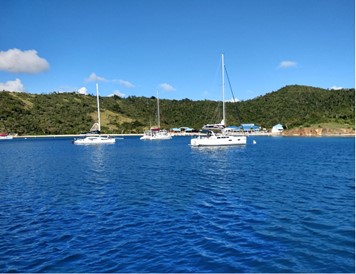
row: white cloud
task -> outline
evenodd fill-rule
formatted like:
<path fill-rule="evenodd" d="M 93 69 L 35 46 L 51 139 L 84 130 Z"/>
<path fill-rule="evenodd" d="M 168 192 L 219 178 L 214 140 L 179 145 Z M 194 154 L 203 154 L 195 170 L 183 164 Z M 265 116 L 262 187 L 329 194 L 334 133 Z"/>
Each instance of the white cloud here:
<path fill-rule="evenodd" d="M 46 59 L 39 57 L 36 50 L 29 50 L 23 51 L 15 48 L 7 51 L 0 51 L 0 70 L 15 73 L 26 73 L 33 74 L 48 70 L 49 68 L 49 64 Z"/>
<path fill-rule="evenodd" d="M 130 82 L 125 80 L 121 80 L 120 78 L 119 83 L 119 84 L 127 88 L 133 88 L 136 86 L 134 85 Z"/>
<path fill-rule="evenodd" d="M 84 95 L 88 95 L 87 89 L 84 87 L 82 87 L 78 89 L 78 93 Z"/>
<path fill-rule="evenodd" d="M 329 88 L 332 90 L 339 90 L 343 89 L 343 87 L 333 86 Z"/>
<path fill-rule="evenodd" d="M 165 91 L 175 91 L 175 88 L 169 84 L 167 83 L 163 83 L 159 85 L 159 89 L 160 88 Z"/>
<path fill-rule="evenodd" d="M 240 100 L 239 99 L 235 97 L 236 98 L 232 98 L 227 102 L 233 102 L 231 103 L 240 102 Z"/>
<path fill-rule="evenodd" d="M 115 96 L 115 95 L 119 97 L 123 98 L 127 95 L 123 93 L 118 90 L 115 90 L 113 94 L 107 95 L 110 97 Z"/>
<path fill-rule="evenodd" d="M 21 92 L 25 92 L 24 86 L 23 85 L 20 79 L 17 79 L 13 81 L 8 81 L 4 83 L 1 83 L 0 81 L 0 91 L 4 91 Z"/>
<path fill-rule="evenodd" d="M 96 73 L 92 72 L 94 73 L 91 73 L 89 77 L 84 80 L 87 82 L 108 82 L 106 81 L 108 80 L 103 77 L 97 76 Z"/>
<path fill-rule="evenodd" d="M 297 62 L 288 60 L 280 62 L 279 66 L 277 67 L 280 68 L 290 68 L 297 67 Z"/>

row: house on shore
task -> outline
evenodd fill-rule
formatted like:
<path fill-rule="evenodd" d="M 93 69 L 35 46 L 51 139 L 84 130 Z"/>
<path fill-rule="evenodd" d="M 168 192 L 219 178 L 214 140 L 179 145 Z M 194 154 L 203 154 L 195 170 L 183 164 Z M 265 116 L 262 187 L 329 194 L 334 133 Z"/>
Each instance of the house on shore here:
<path fill-rule="evenodd" d="M 188 127 L 181 127 L 179 128 L 171 128 L 170 131 L 171 133 L 180 134 L 189 133 L 193 133 L 197 131 L 192 128 Z"/>
<path fill-rule="evenodd" d="M 253 124 L 241 124 L 241 126 L 229 126 L 225 128 L 225 131 L 232 132 L 242 132 L 246 133 L 248 132 L 250 133 L 255 132 L 259 132 L 261 129 L 261 127 L 257 125 Z"/>

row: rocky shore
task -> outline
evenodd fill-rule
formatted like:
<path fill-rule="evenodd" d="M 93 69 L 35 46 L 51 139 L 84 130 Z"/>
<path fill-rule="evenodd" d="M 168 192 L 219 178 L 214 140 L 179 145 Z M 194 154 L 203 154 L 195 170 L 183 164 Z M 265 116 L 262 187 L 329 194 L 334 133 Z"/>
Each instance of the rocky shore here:
<path fill-rule="evenodd" d="M 287 130 L 286 130 L 280 135 L 285 136 L 355 136 L 355 130 L 350 128 L 334 128 L 336 129 L 330 128 L 313 128 L 309 127 L 307 128 L 298 128 Z"/>

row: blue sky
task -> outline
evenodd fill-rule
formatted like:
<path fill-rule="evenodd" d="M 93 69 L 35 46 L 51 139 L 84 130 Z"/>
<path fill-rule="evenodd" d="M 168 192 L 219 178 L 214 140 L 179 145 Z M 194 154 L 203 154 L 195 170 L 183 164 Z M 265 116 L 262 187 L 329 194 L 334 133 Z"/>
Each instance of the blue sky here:
<path fill-rule="evenodd" d="M 225 62 L 235 95 L 240 100 L 251 99 L 291 84 L 307 85 L 324 88 L 353 88 L 355 84 L 355 0 L 50 0 L 0 0 L 1 15 L 0 20 L 0 89 L 10 89 L 35 93 L 49 93 L 55 91 L 77 91 L 95 93 L 95 83 L 99 82 L 101 95 L 121 94 L 127 96 L 154 96 L 158 90 L 161 97 L 168 99 L 221 100 L 221 74 L 220 63 L 221 53 L 225 54 Z M 226 98 L 231 98 L 227 85 Z"/>

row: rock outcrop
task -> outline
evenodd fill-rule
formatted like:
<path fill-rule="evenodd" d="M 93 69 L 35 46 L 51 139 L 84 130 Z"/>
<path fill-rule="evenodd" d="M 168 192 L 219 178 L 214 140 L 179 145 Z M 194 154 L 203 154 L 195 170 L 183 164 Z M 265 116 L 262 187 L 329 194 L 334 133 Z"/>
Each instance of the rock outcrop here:
<path fill-rule="evenodd" d="M 350 128 L 339 128 L 335 129 L 331 128 L 311 128 L 307 127 L 309 128 L 298 128 L 287 130 L 286 130 L 280 135 L 287 136 L 344 136 L 350 136 L 355 135 L 355 130 Z"/>

